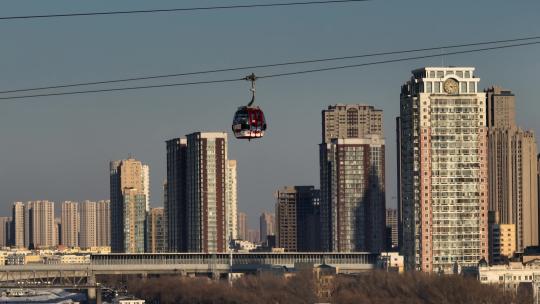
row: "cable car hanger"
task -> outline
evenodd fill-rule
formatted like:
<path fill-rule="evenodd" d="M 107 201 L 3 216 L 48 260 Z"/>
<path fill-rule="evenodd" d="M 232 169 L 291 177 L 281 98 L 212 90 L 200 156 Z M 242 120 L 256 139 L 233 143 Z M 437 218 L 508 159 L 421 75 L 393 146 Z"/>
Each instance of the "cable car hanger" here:
<path fill-rule="evenodd" d="M 251 87 L 250 91 L 252 92 L 252 98 L 250 102 L 247 106 L 249 107 L 253 105 L 255 100 L 255 94 L 256 92 L 255 83 L 258 78 L 253 72 L 252 74 L 245 77 L 245 80 L 250 81 L 251 81 Z"/>

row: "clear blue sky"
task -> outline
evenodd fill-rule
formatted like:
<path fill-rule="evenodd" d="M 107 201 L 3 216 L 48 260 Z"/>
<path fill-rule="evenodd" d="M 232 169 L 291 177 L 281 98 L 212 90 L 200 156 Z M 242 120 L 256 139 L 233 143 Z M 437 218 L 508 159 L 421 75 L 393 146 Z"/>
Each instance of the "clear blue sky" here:
<path fill-rule="evenodd" d="M 299 59 L 359 54 L 363 53 L 540 35 L 540 1 L 523 1 L 398 1 L 374 0 L 366 3 L 340 5 L 145 15 L 86 17 L 40 20 L 0 21 L 0 89 L 32 87 L 59 83 L 121 78 L 126 76 L 185 72 L 226 67 L 270 63 Z M 248 83 L 241 83 L 161 89 L 105 94 L 95 94 L 0 102 L 0 214 L 8 215 L 12 201 L 43 199 L 59 202 L 65 200 L 104 199 L 109 197 L 108 160 L 125 158 L 130 153 L 151 166 L 152 200 L 155 206 L 163 205 L 161 185 L 165 175 L 165 140 L 199 130 L 229 130 L 235 108 L 249 100 Z M 265 138 L 256 142 L 229 141 L 229 157 L 239 161 L 239 209 L 248 213 L 252 228 L 260 211 L 274 209 L 273 191 L 284 184 L 319 185 L 317 144 L 321 142 L 320 111 L 331 103 L 366 103 L 384 109 L 387 146 L 387 206 L 395 206 L 395 154 L 394 117 L 398 114 L 400 85 L 410 77 L 410 71 L 417 67 L 441 64 L 441 58 L 260 81 L 258 85 L 258 101 L 267 114 L 269 130 Z M 540 45 L 523 48 L 447 57 L 444 64 L 475 66 L 483 87 L 497 84 L 516 92 L 519 125 L 539 131 Z M 252 3 L 248 0 L 228 1 L 73 1 L 3 0 L 0 16 L 80 11 L 163 8 Z M 250 71 L 200 77 L 200 79 L 242 77 Z M 266 69 L 253 72 L 263 74 L 279 70 Z"/>

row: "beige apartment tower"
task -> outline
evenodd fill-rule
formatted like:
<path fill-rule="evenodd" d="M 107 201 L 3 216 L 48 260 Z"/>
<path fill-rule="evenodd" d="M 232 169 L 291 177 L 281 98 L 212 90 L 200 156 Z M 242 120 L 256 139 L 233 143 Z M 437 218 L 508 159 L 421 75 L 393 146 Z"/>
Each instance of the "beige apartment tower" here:
<path fill-rule="evenodd" d="M 17 248 L 22 248 L 26 247 L 25 236 L 26 215 L 25 211 L 25 207 L 24 203 L 20 202 L 14 202 L 12 209 L 12 239 L 13 245 Z"/>
<path fill-rule="evenodd" d="M 26 204 L 28 219 L 28 224 L 29 246 L 31 247 L 43 249 L 55 247 L 58 243 L 57 229 L 55 228 L 54 207 L 54 202 L 46 201 L 31 201 Z"/>
<path fill-rule="evenodd" d="M 475 76 L 473 67 L 427 67 L 412 71 L 412 77 L 401 88 L 400 112 L 398 140 L 401 144 L 399 153 L 401 218 L 403 243 L 400 250 L 405 259 L 406 267 L 410 270 L 451 273 L 456 264 L 463 268 L 476 267 L 480 259 L 488 257 L 488 162 L 485 93 L 478 91 L 479 78 Z"/>
<path fill-rule="evenodd" d="M 70 248 L 74 248 L 79 246 L 78 242 L 79 226 L 79 211 L 77 202 L 66 201 L 61 204 L 61 235 L 62 245 Z"/>
<path fill-rule="evenodd" d="M 96 206 L 96 202 L 86 201 L 79 205 L 80 215 L 80 247 L 85 249 L 97 246 L 97 236 L 96 229 L 97 231 L 96 219 L 97 211 Z"/>
<path fill-rule="evenodd" d="M 144 252 L 144 227 L 142 234 L 142 246 L 141 241 L 140 221 L 144 226 L 146 207 L 147 209 L 146 188 L 146 176 L 148 171 L 143 163 L 133 158 L 123 160 L 110 162 L 110 191 L 111 195 L 110 216 L 111 222 L 110 226 L 111 230 L 111 248 L 113 252 Z M 143 206 L 143 215 L 140 210 L 141 199 Z M 137 226 L 137 232 L 131 229 L 136 229 Z M 124 197 L 127 193 L 128 197 Z"/>
<path fill-rule="evenodd" d="M 515 123 L 515 96 L 511 91 L 496 87 L 492 87 L 486 90 L 487 124 L 488 128 L 489 180 L 489 208 L 498 214 L 497 224 L 515 224 L 516 251 L 523 251 L 525 247 L 538 245 L 539 238 L 538 233 L 538 211 L 537 176 L 536 172 L 537 164 L 537 147 L 534 132 L 521 129 Z"/>
<path fill-rule="evenodd" d="M 237 164 L 236 160 L 227 160 L 226 173 L 226 206 L 227 234 L 227 239 L 229 242 L 238 238 L 237 226 Z"/>
<path fill-rule="evenodd" d="M 111 233 L 110 200 L 101 200 L 96 203 L 96 246 L 102 247 L 106 247 L 111 246 Z"/>

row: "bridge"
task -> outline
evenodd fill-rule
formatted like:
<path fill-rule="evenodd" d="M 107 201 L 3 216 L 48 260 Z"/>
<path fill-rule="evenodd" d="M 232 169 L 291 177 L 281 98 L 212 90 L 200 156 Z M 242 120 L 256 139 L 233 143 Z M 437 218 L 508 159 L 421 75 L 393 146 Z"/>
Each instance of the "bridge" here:
<path fill-rule="evenodd" d="M 340 273 L 358 273 L 376 269 L 379 254 L 373 253 L 289 253 L 169 253 L 147 254 L 101 254 L 91 255 L 89 264 L 41 264 L 9 265 L 0 267 L 0 288 L 61 288 L 88 289 L 90 297 L 95 296 L 98 285 L 95 276 L 104 275 L 139 275 L 143 276 L 168 274 L 189 275 L 203 275 L 217 278 L 223 275 L 231 273 L 252 273 L 279 268 L 292 270 L 300 264 L 311 264 L 315 266 L 326 264 L 337 268 Z"/>

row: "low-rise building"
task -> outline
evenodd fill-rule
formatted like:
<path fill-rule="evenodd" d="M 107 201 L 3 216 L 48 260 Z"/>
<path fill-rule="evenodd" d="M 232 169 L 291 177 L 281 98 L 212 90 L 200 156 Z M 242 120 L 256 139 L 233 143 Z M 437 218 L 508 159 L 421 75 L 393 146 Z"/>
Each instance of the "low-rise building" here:
<path fill-rule="evenodd" d="M 534 260 L 527 263 L 515 262 L 511 262 L 507 265 L 497 265 L 489 266 L 485 263 L 479 265 L 479 279 L 482 284 L 491 284 L 500 285 L 506 291 L 512 291 L 517 293 L 522 288 L 528 288 L 532 289 L 534 297 L 534 303 L 540 303 L 540 260 Z"/>
<path fill-rule="evenodd" d="M 397 252 L 382 252 L 380 260 L 379 267 L 385 270 L 390 271 L 402 273 L 404 272 L 404 257 L 398 254 L 400 253 Z"/>

